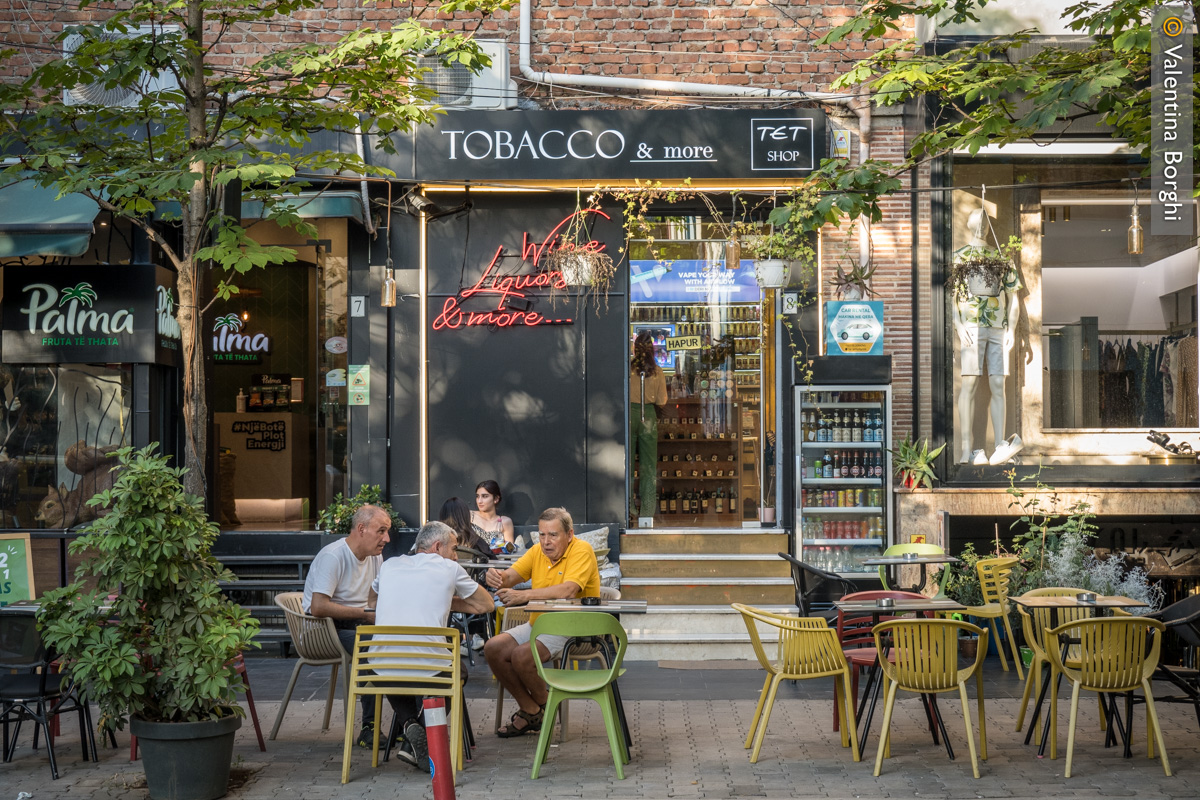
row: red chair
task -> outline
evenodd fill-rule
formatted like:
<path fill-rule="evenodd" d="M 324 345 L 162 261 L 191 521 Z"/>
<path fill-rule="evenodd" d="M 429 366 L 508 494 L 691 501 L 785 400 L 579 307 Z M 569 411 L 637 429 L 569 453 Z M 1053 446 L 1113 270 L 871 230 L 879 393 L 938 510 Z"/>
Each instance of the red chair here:
<path fill-rule="evenodd" d="M 876 667 L 877 655 L 873 631 L 874 619 L 870 614 L 850 618 L 839 608 L 836 623 L 837 634 L 851 671 L 853 708 L 858 708 L 859 676 L 863 670 Z M 890 590 L 872 590 L 848 594 L 840 599 L 847 601 L 866 601 L 882 598 L 903 599 L 928 599 L 922 594 Z M 835 703 L 833 719 L 835 732 L 840 729 L 839 711 Z M 877 617 L 879 622 L 897 619 L 895 615 L 882 614 Z"/>
<path fill-rule="evenodd" d="M 245 692 L 250 714 L 254 727 L 260 750 L 265 752 L 265 743 L 257 715 L 243 655 L 239 653 L 231 662 L 237 674 L 242 676 L 245 686 Z M 131 735 L 131 741 L 130 762 L 138 759 L 138 741 L 136 736 Z"/>

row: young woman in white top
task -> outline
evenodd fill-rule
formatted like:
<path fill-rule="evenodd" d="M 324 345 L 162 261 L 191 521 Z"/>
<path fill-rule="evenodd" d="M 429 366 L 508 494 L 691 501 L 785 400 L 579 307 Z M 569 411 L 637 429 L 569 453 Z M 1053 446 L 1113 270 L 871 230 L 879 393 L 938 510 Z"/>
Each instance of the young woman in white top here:
<path fill-rule="evenodd" d="M 502 494 L 498 482 L 488 479 L 477 484 L 475 496 L 477 510 L 471 512 L 471 523 L 476 532 L 493 550 L 502 549 L 511 552 L 515 549 L 515 536 L 513 523 L 510 518 L 498 514 L 497 505 L 502 501 Z"/>

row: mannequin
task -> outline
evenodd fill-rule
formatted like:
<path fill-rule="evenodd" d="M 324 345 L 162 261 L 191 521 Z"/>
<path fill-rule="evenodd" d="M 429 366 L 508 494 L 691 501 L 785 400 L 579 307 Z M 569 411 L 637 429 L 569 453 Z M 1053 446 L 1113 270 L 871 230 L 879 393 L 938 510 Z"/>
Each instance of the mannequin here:
<path fill-rule="evenodd" d="M 1005 463 L 1021 449 L 1022 443 L 1018 435 L 1005 439 L 1006 404 L 1005 386 L 1020 310 L 1017 293 L 1022 286 L 1015 270 L 1011 268 L 1003 279 L 999 295 L 995 297 L 971 295 L 964 300 L 955 299 L 953 321 L 960 348 L 961 382 L 958 397 L 960 436 L 960 463 L 999 465 Z M 996 448 L 991 457 L 987 457 L 983 449 L 974 449 L 972 431 L 978 382 L 986 370 L 990 392 L 989 413 Z M 968 247 L 986 247 L 985 233 L 991 226 L 984 209 L 976 209 L 967 220 L 971 238 Z"/>

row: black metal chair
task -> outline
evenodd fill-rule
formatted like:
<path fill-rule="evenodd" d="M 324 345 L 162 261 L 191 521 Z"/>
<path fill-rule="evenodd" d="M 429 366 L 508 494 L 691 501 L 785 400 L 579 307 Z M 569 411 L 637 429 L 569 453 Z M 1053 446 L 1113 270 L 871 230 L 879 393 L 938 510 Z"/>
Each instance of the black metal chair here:
<path fill-rule="evenodd" d="M 853 582 L 834 573 L 830 573 L 803 562 L 788 554 L 780 552 L 779 556 L 789 563 L 795 588 L 797 606 L 801 617 L 822 617 L 832 625 L 836 623 L 837 610 L 832 608 L 826 610 L 816 611 L 813 607 L 813 600 L 826 583 L 832 584 L 834 599 L 838 599 L 847 594 L 858 590 Z"/>
<path fill-rule="evenodd" d="M 1200 648 L 1200 595 L 1192 595 L 1156 612 L 1141 615 L 1159 621 L 1165 625 L 1168 632 L 1172 633 L 1188 648 Z M 1156 691 L 1154 697 L 1155 703 L 1177 703 L 1192 704 L 1200 726 L 1200 668 L 1163 664 L 1161 660 L 1151 680 L 1169 682 L 1183 694 L 1163 696 Z M 1140 703 L 1144 702 L 1144 698 L 1135 694 L 1131 701 Z M 1197 653 L 1193 652 L 1190 659 L 1193 664 Z"/>
<path fill-rule="evenodd" d="M 59 777 L 53 746 L 50 723 L 55 716 L 71 712 L 78 712 L 84 760 L 98 761 L 89 708 L 78 696 L 75 685 L 67 675 L 50 672 L 55 656 L 46 647 L 36 627 L 36 615 L 32 612 L 16 611 L 10 608 L 0 612 L 0 672 L 18 671 L 0 676 L 0 725 L 3 729 L 3 753 L 5 762 L 10 762 L 15 752 L 22 722 L 29 719 L 35 723 L 34 744 L 36 749 L 38 730 L 45 737 L 50 765 L 54 779 Z M 14 724 L 13 736 L 9 737 L 9 724 Z"/>

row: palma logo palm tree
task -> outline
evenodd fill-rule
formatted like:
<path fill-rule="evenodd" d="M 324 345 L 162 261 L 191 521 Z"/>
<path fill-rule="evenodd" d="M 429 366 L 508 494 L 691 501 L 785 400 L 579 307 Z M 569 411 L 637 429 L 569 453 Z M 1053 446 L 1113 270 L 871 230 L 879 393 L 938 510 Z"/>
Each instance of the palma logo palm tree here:
<path fill-rule="evenodd" d="M 76 301 L 90 307 L 99 297 L 89 282 L 80 282 L 76 286 L 64 289 L 61 294 L 58 304 L 60 307 L 70 301 Z"/>
<path fill-rule="evenodd" d="M 219 332 L 223 330 L 229 330 L 234 333 L 241 330 L 243 323 L 241 319 L 235 313 L 231 313 L 218 317 L 215 321 L 213 332 Z"/>

